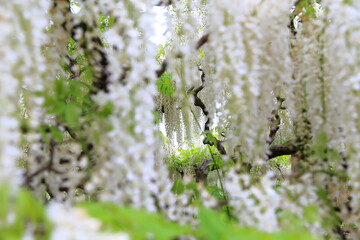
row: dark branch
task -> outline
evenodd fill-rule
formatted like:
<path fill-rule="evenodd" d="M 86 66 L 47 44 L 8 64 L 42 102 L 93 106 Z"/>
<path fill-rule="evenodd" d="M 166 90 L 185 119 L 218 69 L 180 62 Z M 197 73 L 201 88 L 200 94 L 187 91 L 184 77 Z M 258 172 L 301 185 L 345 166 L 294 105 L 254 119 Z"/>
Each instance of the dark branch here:
<path fill-rule="evenodd" d="M 65 130 L 69 133 L 70 137 L 74 139 L 75 140 L 77 140 L 77 134 L 73 131 L 67 126 L 64 126 Z"/>
<path fill-rule="evenodd" d="M 271 117 L 270 122 L 270 130 L 268 142 L 270 144 L 274 141 L 276 134 L 280 127 L 280 118 L 278 112 L 278 110 L 273 110 L 272 113 L 273 116 Z"/>
<path fill-rule="evenodd" d="M 167 65 L 168 65 L 166 60 L 164 60 L 161 66 L 161 68 L 156 71 L 157 78 L 158 77 L 159 77 L 166 71 Z"/>
<path fill-rule="evenodd" d="M 166 1 L 162 0 L 158 2 L 155 6 L 168 6 L 172 4 L 172 0 L 167 1 L 165 0 Z"/>
<path fill-rule="evenodd" d="M 49 162 L 32 173 L 26 173 L 24 177 L 25 181 L 25 183 L 24 183 L 28 188 L 32 188 L 31 185 L 32 180 L 37 176 L 42 173 L 46 171 L 51 171 L 57 174 L 62 174 L 64 173 L 57 170 L 54 167 L 53 168 L 56 143 L 53 139 L 50 140 L 49 149 Z"/>
<path fill-rule="evenodd" d="M 294 4 L 294 6 L 296 6 L 304 0 L 297 0 Z"/>
<path fill-rule="evenodd" d="M 202 100 L 198 97 L 198 93 L 205 88 L 205 74 L 203 70 L 199 67 L 198 68 L 200 72 L 201 70 L 201 79 L 202 83 L 199 87 L 194 90 L 193 91 L 194 101 L 194 105 L 200 107 L 207 120 L 205 123 L 204 130 L 205 130 L 207 135 L 210 134 L 211 134 L 210 129 L 210 120 L 209 113 L 207 110 L 205 105 Z M 214 138 L 216 142 L 215 143 L 207 141 L 206 142 L 206 137 L 204 140 L 204 144 L 215 145 L 220 153 L 224 155 L 226 155 L 226 151 L 222 144 L 218 139 Z M 191 90 L 194 88 L 190 89 Z"/>
<path fill-rule="evenodd" d="M 274 141 L 276 134 L 280 127 L 281 120 L 279 114 L 279 110 L 283 109 L 282 108 L 282 104 L 285 100 L 284 98 L 278 97 L 277 96 L 278 104 L 278 108 L 272 111 L 272 116 L 270 119 L 270 131 L 269 135 L 268 144 L 270 144 Z"/>
<path fill-rule="evenodd" d="M 267 158 L 269 159 L 284 155 L 288 155 L 295 154 L 298 150 L 298 148 L 295 142 L 296 141 L 289 141 L 289 142 L 282 144 L 273 145 L 269 147 L 269 153 L 267 154 Z"/>
<path fill-rule="evenodd" d="M 203 182 L 206 184 L 207 177 L 209 173 L 210 172 L 219 169 L 219 166 L 213 164 L 212 165 L 213 161 L 212 159 L 208 159 L 203 162 L 197 167 L 195 169 L 195 176 L 196 182 Z"/>
<path fill-rule="evenodd" d="M 49 160 L 48 164 L 45 165 L 41 167 L 37 170 L 32 173 L 26 173 L 24 178 L 25 180 L 25 185 L 30 188 L 31 188 L 31 186 L 30 184 L 33 179 L 33 178 L 37 176 L 43 172 L 51 169 L 52 167 L 54 155 L 54 152 L 56 144 L 54 140 L 52 139 L 51 139 L 49 147 L 49 156 L 50 160 Z"/>
<path fill-rule="evenodd" d="M 208 43 L 209 37 L 209 33 L 208 33 L 204 35 L 198 40 L 198 41 L 196 45 L 196 50 L 200 49 L 207 41 Z"/>

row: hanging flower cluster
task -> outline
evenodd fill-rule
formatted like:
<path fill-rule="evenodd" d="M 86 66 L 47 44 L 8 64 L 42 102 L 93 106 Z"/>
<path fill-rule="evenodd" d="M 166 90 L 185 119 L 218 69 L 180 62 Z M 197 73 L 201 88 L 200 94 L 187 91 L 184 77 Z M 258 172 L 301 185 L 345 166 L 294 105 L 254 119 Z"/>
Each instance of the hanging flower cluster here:
<path fill-rule="evenodd" d="M 113 110 L 108 119 L 112 129 L 99 137 L 98 142 L 102 147 L 95 150 L 97 164 L 91 180 L 85 187 L 86 191 L 96 194 L 100 190 L 99 199 L 154 211 L 158 210 L 165 213 L 171 219 L 181 220 L 185 211 L 195 211 L 194 207 L 184 208 L 176 208 L 180 205 L 184 206 L 188 204 L 188 198 L 185 194 L 183 200 L 177 199 L 171 191 L 172 186 L 169 182 L 167 169 L 159 160 L 163 154 L 159 150 L 161 146 L 156 131 L 154 113 L 155 107 L 154 98 L 156 94 L 155 81 L 157 66 L 154 60 L 155 48 L 152 43 L 148 41 L 152 34 L 152 28 L 150 24 L 153 18 L 149 3 L 143 2 L 104 2 L 98 7 L 107 14 L 111 15 L 114 20 L 113 26 L 105 35 L 109 48 L 107 52 L 108 68 L 111 74 L 108 79 L 107 87 L 93 96 L 94 101 L 101 107 L 111 103 Z M 186 219 L 191 219 L 194 213 L 188 212 Z M 98 123 L 94 123 L 90 128 L 99 128 Z M 140 13 L 144 9 L 148 9 L 147 13 Z M 92 5 L 86 3 L 85 9 Z"/>
<path fill-rule="evenodd" d="M 264 158 L 266 151 L 266 144 L 268 137 L 268 120 L 275 105 L 273 98 L 282 94 L 281 83 L 290 78 L 291 68 L 289 53 L 289 32 L 287 25 L 290 3 L 285 1 L 281 3 L 277 1 L 211 1 L 209 8 L 209 23 L 210 40 L 208 49 L 213 56 L 214 76 L 211 77 L 217 80 L 214 83 L 213 92 L 219 96 L 215 101 L 224 102 L 223 98 L 227 98 L 225 106 L 217 110 L 222 112 L 220 119 L 221 124 L 228 124 L 230 131 L 226 141 L 230 149 L 236 149 L 242 151 L 249 159 L 258 160 Z M 221 94 L 225 88 L 226 95 Z"/>
<path fill-rule="evenodd" d="M 359 141 L 360 133 L 359 118 L 358 114 L 359 110 L 359 86 L 360 81 L 359 74 L 359 52 L 360 48 L 359 41 L 360 34 L 359 1 L 346 2 L 342 1 L 330 0 L 324 2 L 324 8 L 326 11 L 329 22 L 327 27 L 324 32 L 324 37 L 326 41 L 324 53 L 324 70 L 326 73 L 326 78 L 332 84 L 327 103 L 330 110 L 327 118 L 332 124 L 336 126 L 342 141 L 345 141 L 345 145 L 344 157 L 348 158 L 347 162 L 344 162 L 341 167 L 347 171 L 350 177 L 351 193 L 351 206 L 355 211 L 353 216 L 348 208 L 343 207 L 342 214 L 351 222 L 359 222 L 358 214 L 359 210 L 359 193 L 360 188 L 359 181 L 360 177 L 359 172 Z M 337 190 L 343 186 L 336 184 Z M 331 139 L 339 139 L 331 136 Z M 349 204 L 347 200 L 345 204 Z M 360 236 L 357 233 L 356 237 Z"/>
<path fill-rule="evenodd" d="M 66 200 L 73 201 L 79 196 L 78 188 L 82 183 L 85 177 L 85 171 L 87 168 L 87 158 L 82 153 L 81 147 L 77 142 L 67 140 L 64 136 L 65 142 L 61 136 L 65 130 L 65 126 L 61 125 L 57 119 L 51 114 L 44 112 L 44 105 L 49 104 L 44 101 L 44 96 L 50 96 L 55 99 L 61 93 L 61 89 L 53 91 L 54 85 L 59 84 L 69 73 L 65 72 L 59 63 L 63 63 L 72 71 L 72 76 L 76 74 L 73 65 L 72 60 L 67 50 L 67 45 L 71 38 L 71 31 L 74 21 L 70 9 L 70 2 L 53 0 L 48 8 L 44 7 L 41 10 L 44 17 L 44 21 L 43 25 L 37 25 L 44 36 L 49 37 L 42 41 L 34 39 L 39 45 L 38 50 L 39 57 L 44 63 L 44 72 L 38 72 L 42 75 L 35 77 L 36 81 L 27 83 L 25 81 L 26 88 L 25 103 L 27 114 L 25 118 L 29 123 L 29 129 L 25 136 L 29 146 L 26 156 L 27 170 L 24 176 L 24 184 L 35 192 L 39 198 L 62 201 Z M 50 20 L 46 16 L 46 9 L 49 9 Z M 53 136 L 60 136 L 60 141 Z M 45 190 L 48 195 L 44 198 Z M 67 85 L 61 83 L 62 87 Z M 43 52 L 44 56 L 39 55 Z"/>
<path fill-rule="evenodd" d="M 0 154 L 1 184 L 6 182 L 17 185 L 21 179 L 20 174 L 21 171 L 15 168 L 21 155 L 21 150 L 19 149 L 20 135 L 20 125 L 19 121 L 20 117 L 18 109 L 19 101 L 19 96 L 22 94 L 21 87 L 33 90 L 40 90 L 43 88 L 41 79 L 47 69 L 43 58 L 41 55 L 41 47 L 45 40 L 44 28 L 47 24 L 46 17 L 44 9 L 47 9 L 46 1 L 31 1 L 25 2 L 19 1 L 2 3 L 0 9 L 2 15 L 0 22 L 2 33 L 0 39 L 2 47 L 0 50 L 1 62 L 1 70 L 0 85 L 2 110 L 0 114 L 1 143 Z M 42 111 L 35 107 L 26 109 L 32 116 L 32 123 L 35 124 Z M 35 99 L 31 103 L 37 105 L 41 104 L 41 99 Z M 23 13 L 23 9 L 29 9 L 29 11 Z M 37 19 L 32 16 L 39 16 Z M 38 111 L 30 111 L 35 109 Z"/>
<path fill-rule="evenodd" d="M 203 122 L 203 115 L 201 109 L 193 107 L 193 90 L 201 85 L 202 81 L 198 70 L 200 66 L 198 40 L 205 33 L 203 20 L 206 14 L 204 1 L 178 1 L 172 5 L 168 12 L 167 19 L 168 30 L 171 34 L 171 38 L 165 46 L 166 58 L 162 64 L 166 64 L 166 71 L 171 74 L 170 79 L 173 83 L 174 92 L 169 97 L 165 94 L 160 94 L 157 104 L 163 114 L 165 126 L 166 136 L 170 145 L 176 145 L 182 148 L 181 144 L 185 141 L 192 144 L 201 144 L 199 134 L 203 129 L 196 124 L 197 121 Z M 166 60 L 171 58 L 171 61 Z"/>

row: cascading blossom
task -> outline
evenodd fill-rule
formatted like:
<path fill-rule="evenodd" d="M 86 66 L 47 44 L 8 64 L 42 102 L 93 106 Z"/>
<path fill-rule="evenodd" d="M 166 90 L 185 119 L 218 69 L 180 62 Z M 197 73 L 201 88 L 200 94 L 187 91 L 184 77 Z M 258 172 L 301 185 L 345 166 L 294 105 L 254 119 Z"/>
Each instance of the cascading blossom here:
<path fill-rule="evenodd" d="M 175 92 L 171 96 L 158 96 L 158 104 L 162 110 L 164 119 L 166 134 L 169 144 L 181 146 L 185 139 L 192 144 L 201 144 L 200 137 L 197 133 L 202 131 L 196 123 L 195 118 L 202 123 L 203 117 L 201 109 L 188 106 L 193 106 L 192 92 L 190 92 L 202 84 L 199 72 L 200 63 L 199 60 L 199 53 L 197 43 L 202 34 L 206 35 L 202 21 L 206 13 L 203 9 L 205 5 L 202 1 L 196 0 L 191 1 L 178 1 L 174 3 L 167 13 L 167 18 L 168 32 L 170 32 L 172 37 L 165 46 L 166 56 L 166 71 L 171 74 Z M 197 136 L 197 140 L 194 136 Z"/>
<path fill-rule="evenodd" d="M 19 174 L 21 171 L 15 167 L 21 154 L 19 147 L 20 134 L 19 131 L 19 120 L 20 116 L 17 114 L 19 107 L 20 86 L 27 88 L 31 85 L 31 90 L 42 90 L 42 77 L 46 69 L 43 57 L 41 55 L 41 47 L 46 38 L 43 30 L 47 23 L 45 9 L 47 9 L 47 5 L 46 1 L 17 1 L 9 2 L 3 1 L 0 5 L 1 18 L 0 19 L 0 25 L 2 32 L 0 39 L 1 44 L 0 53 L 1 64 L 0 65 L 0 103 L 2 107 L 0 115 L 0 167 L 1 171 L 0 183 L 9 183 L 15 186 L 19 184 L 20 178 Z M 35 119 L 42 111 L 33 114 Z M 35 104 L 40 103 L 37 98 Z M 23 13 L 23 9 L 29 10 Z"/>
<path fill-rule="evenodd" d="M 69 75 L 61 67 L 62 63 L 68 64 L 70 70 L 77 74 L 68 61 L 74 60 L 68 55 L 67 45 L 71 38 L 72 30 L 74 27 L 74 18 L 71 12 L 70 1 L 56 0 L 52 0 L 49 6 L 43 3 L 38 12 L 33 14 L 34 16 L 44 16 L 43 22 L 40 22 L 41 17 L 33 24 L 33 28 L 42 34 L 32 40 L 37 43 L 36 48 L 31 50 L 38 55 L 38 62 L 44 64 L 38 67 L 41 71 L 36 72 L 39 74 L 33 82 L 24 82 L 26 89 L 31 95 L 25 98 L 25 104 L 27 112 L 26 120 L 27 119 L 32 130 L 25 135 L 29 146 L 27 153 L 26 160 L 28 165 L 24 180 L 24 185 L 34 190 L 35 194 L 40 198 L 44 198 L 44 192 L 47 191 L 47 197 L 57 201 L 67 201 L 72 202 L 81 200 L 82 198 L 78 196 L 77 188 L 81 183 L 85 177 L 85 172 L 87 165 L 87 160 L 85 156 L 81 155 L 81 146 L 77 143 L 73 141 L 62 143 L 56 142 L 51 134 L 46 134 L 50 141 L 44 141 L 44 135 L 37 131 L 43 125 L 57 125 L 56 119 L 52 115 L 44 113 L 44 100 L 43 96 L 38 96 L 33 93 L 38 92 L 45 92 L 49 94 L 55 94 L 51 90 L 54 86 L 54 81 L 59 81 L 60 78 Z M 60 125 L 60 131 L 65 132 L 64 127 Z M 49 17 L 46 16 L 46 10 L 49 10 Z"/>
<path fill-rule="evenodd" d="M 358 214 L 360 210 L 360 176 L 359 172 L 360 164 L 359 160 L 360 158 L 359 152 L 360 146 L 360 121 L 358 112 L 360 108 L 359 92 L 360 80 L 359 76 L 360 68 L 359 62 L 360 50 L 360 46 L 359 42 L 360 36 L 360 28 L 359 1 L 346 2 L 338 0 L 328 0 L 323 3 L 328 15 L 329 24 L 324 33 L 326 40 L 324 55 L 325 55 L 325 64 L 324 68 L 327 74 L 327 78 L 332 80 L 334 84 L 332 88 L 334 92 L 330 95 L 334 98 L 333 102 L 337 102 L 330 106 L 335 108 L 336 117 L 328 119 L 337 123 L 338 130 L 343 134 L 345 141 L 345 154 L 349 159 L 345 166 L 348 165 L 347 171 L 350 177 L 350 184 L 352 188 L 351 197 L 351 206 L 356 210 L 356 214 L 349 216 L 348 208 L 342 209 L 342 213 L 346 216 L 349 221 L 355 221 L 359 223 Z"/>
<path fill-rule="evenodd" d="M 240 225 L 245 226 L 255 227 L 264 231 L 270 232 L 274 232 L 288 226 L 282 215 L 293 214 L 300 219 L 305 219 L 307 212 L 303 209 L 315 207 L 314 211 L 319 211 L 318 214 L 323 217 L 327 217 L 328 209 L 324 208 L 318 210 L 317 206 L 322 203 L 317 194 L 317 187 L 312 184 L 312 178 L 311 174 L 305 174 L 295 184 L 288 181 L 282 182 L 281 186 L 276 189 L 273 179 L 274 173 L 269 172 L 256 184 L 252 184 L 249 174 L 238 174 L 235 170 L 231 170 L 225 177 L 225 186 L 226 190 L 229 194 L 229 203 L 233 208 L 232 212 L 237 218 Z M 322 222 L 316 221 L 311 223 L 307 223 L 306 228 L 316 235 L 327 234 L 323 229 Z"/>
<path fill-rule="evenodd" d="M 107 143 L 97 151 L 99 159 L 104 159 L 100 163 L 101 168 L 95 175 L 94 179 L 86 188 L 90 190 L 99 183 L 104 186 L 100 198 L 147 209 L 154 212 L 156 208 L 150 192 L 156 188 L 154 173 L 155 159 L 153 148 L 156 144 L 154 132 L 152 108 L 154 109 L 153 97 L 155 90 L 153 83 L 156 65 L 139 64 L 138 59 L 149 58 L 145 51 L 151 51 L 153 47 L 144 42 L 140 37 L 138 32 L 132 29 L 134 24 L 138 24 L 139 28 L 144 30 L 143 34 L 147 37 L 147 31 L 152 30 L 141 25 L 148 21 L 140 16 L 138 21 L 131 19 L 124 2 L 110 4 L 113 8 L 114 18 L 118 19 L 111 30 L 106 34 L 110 45 L 108 53 L 111 72 L 113 73 L 108 88 L 108 93 L 100 91 L 93 99 L 101 106 L 110 101 L 114 106 L 114 110 L 109 120 L 113 129 L 101 137 L 101 144 Z M 121 31 L 125 31 L 122 39 L 114 36 L 122 36 Z M 141 67 L 143 71 L 138 72 L 136 67 Z M 134 11 L 140 11 L 138 5 Z M 101 181 L 107 181 L 106 185 Z M 119 41 L 114 41 L 115 37 Z M 144 61 L 150 63 L 153 61 Z"/>
<path fill-rule="evenodd" d="M 281 83 L 285 81 L 290 77 L 291 67 L 289 55 L 289 31 L 287 27 L 287 21 L 290 7 L 290 3 L 285 1 L 281 3 L 277 1 L 211 1 L 209 8 L 209 23 L 210 41 L 207 49 L 213 57 L 215 73 L 211 76 L 214 80 L 214 89 L 217 93 L 230 92 L 229 96 L 220 94 L 216 102 L 223 102 L 223 98 L 228 98 L 219 120 L 221 125 L 228 122 L 231 132 L 226 141 L 230 149 L 240 150 L 251 159 L 263 159 L 266 153 L 266 142 L 268 138 L 268 120 L 275 105 L 272 94 L 277 95 L 282 95 Z"/>
<path fill-rule="evenodd" d="M 168 173 L 166 167 L 156 159 L 162 158 L 158 151 L 160 144 L 156 131 L 153 112 L 155 108 L 154 98 L 156 94 L 155 82 L 157 66 L 154 61 L 155 49 L 152 43 L 148 41 L 152 34 L 151 22 L 153 17 L 149 3 L 141 2 L 109 2 L 103 1 L 101 7 L 105 12 L 113 14 L 115 21 L 113 26 L 105 35 L 110 46 L 107 52 L 111 74 L 107 92 L 100 91 L 92 97 L 99 106 L 103 106 L 107 103 L 112 103 L 114 109 L 109 119 L 112 129 L 100 137 L 100 143 L 102 147 L 97 149 L 96 155 L 99 160 L 98 171 L 93 173 L 93 177 L 86 187 L 87 191 L 93 192 L 98 188 L 102 189 L 99 197 L 103 200 L 112 201 L 122 205 L 130 205 L 137 208 L 142 208 L 152 211 L 159 210 L 166 213 L 170 219 L 180 221 L 188 210 L 187 218 L 191 219 L 196 212 L 194 207 L 183 208 L 179 209 L 177 206 L 184 206 L 188 204 L 189 197 L 185 194 L 177 199 L 171 191 L 172 186 L 168 179 Z M 134 8 L 130 14 L 126 4 L 131 4 Z M 139 14 L 143 8 L 148 10 L 144 13 Z M 106 8 L 111 5 L 111 9 Z M 135 25 L 138 30 L 134 30 Z"/>

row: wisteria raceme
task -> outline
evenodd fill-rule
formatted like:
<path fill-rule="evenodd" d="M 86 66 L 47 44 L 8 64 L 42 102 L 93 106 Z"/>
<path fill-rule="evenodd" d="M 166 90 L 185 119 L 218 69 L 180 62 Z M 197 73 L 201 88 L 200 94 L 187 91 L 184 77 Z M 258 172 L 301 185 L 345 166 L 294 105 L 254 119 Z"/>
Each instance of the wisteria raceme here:
<path fill-rule="evenodd" d="M 38 53 L 41 54 L 41 46 L 45 56 L 39 56 L 39 59 L 47 60 L 44 66 L 45 72 L 37 72 L 40 74 L 33 83 L 25 83 L 29 92 L 29 97 L 24 99 L 28 112 L 26 118 L 29 122 L 31 129 L 26 135 L 29 146 L 27 153 L 26 160 L 28 165 L 23 184 L 32 189 L 39 198 L 44 198 L 44 191 L 48 193 L 48 198 L 59 201 L 65 201 L 74 202 L 75 199 L 80 200 L 77 196 L 77 188 L 84 179 L 84 171 L 87 165 L 87 160 L 85 156 L 81 155 L 81 147 L 78 143 L 71 141 L 60 143 L 54 140 L 50 133 L 42 134 L 36 130 L 48 125 L 59 125 L 59 122 L 51 114 L 47 114 L 43 111 L 44 100 L 43 96 L 36 96 L 36 92 L 47 93 L 54 98 L 55 93 L 49 91 L 54 85 L 55 82 L 70 74 L 63 70 L 61 65 L 64 61 L 68 66 L 70 70 L 75 71 L 71 63 L 71 58 L 67 52 L 67 45 L 71 38 L 71 31 L 74 20 L 70 8 L 70 1 L 63 1 L 53 0 L 49 7 L 44 5 L 41 9 L 45 18 L 43 24 L 37 26 L 42 34 L 48 37 L 45 42 L 40 39 L 32 39 L 38 43 Z M 47 8 L 49 12 L 50 19 L 46 16 Z M 64 132 L 64 126 L 60 126 L 60 131 Z M 44 141 L 44 137 L 51 139 L 48 141 Z M 77 73 L 73 72 L 73 76 Z"/>
<path fill-rule="evenodd" d="M 115 5 L 118 10 L 114 12 L 120 16 L 114 15 L 117 20 L 114 24 L 113 29 L 108 34 L 108 38 L 110 46 L 109 56 L 110 66 L 117 65 L 117 71 L 111 71 L 115 74 L 111 76 L 112 81 L 109 85 L 108 93 L 100 92 L 94 97 L 95 101 L 101 106 L 109 101 L 114 104 L 114 111 L 110 119 L 113 129 L 101 138 L 101 143 L 107 143 L 104 147 L 98 150 L 98 154 L 100 162 L 99 176 L 106 184 L 100 183 L 106 186 L 102 195 L 102 198 L 113 201 L 132 204 L 137 207 L 142 207 L 154 211 L 155 207 L 150 192 L 151 186 L 144 186 L 137 185 L 141 182 L 155 185 L 150 180 L 155 172 L 150 170 L 155 167 L 154 152 L 150 150 L 156 143 L 154 137 L 152 122 L 154 121 L 152 113 L 153 105 L 152 95 L 154 94 L 153 84 L 146 86 L 145 79 L 153 82 L 154 76 L 146 76 L 146 71 L 142 71 L 143 75 L 133 75 L 138 73 L 134 71 L 126 74 L 124 79 L 120 79 L 122 74 L 121 63 L 128 64 L 129 72 L 137 63 L 136 58 L 147 50 L 142 44 L 137 31 L 130 29 L 138 21 L 129 18 L 126 8 L 123 2 L 119 2 Z M 128 56 L 123 44 L 124 40 L 118 38 L 121 41 L 114 41 L 110 34 L 120 34 L 116 31 L 123 28 L 131 30 L 125 32 L 124 39 L 130 38 L 127 47 L 135 49 Z M 148 181 L 142 181 L 141 177 L 149 177 Z M 91 186 L 95 182 L 89 184 L 87 188 L 91 190 Z M 141 90 L 135 90 L 135 87 L 139 87 L 144 88 Z M 141 191 L 139 187 L 150 188 Z M 152 68 L 154 74 L 156 68 Z M 149 171 L 146 174 L 142 171 Z M 124 56 L 127 56 L 126 62 L 125 60 Z M 136 91 L 131 92 L 132 88 Z M 123 81 L 125 85 L 120 82 Z"/>
<path fill-rule="evenodd" d="M 222 124 L 228 122 L 231 130 L 231 135 L 226 139 L 230 149 L 241 149 L 251 159 L 263 159 L 266 153 L 266 144 L 268 133 L 268 124 L 267 120 L 275 106 L 271 92 L 275 95 L 282 95 L 281 84 L 290 77 L 291 67 L 289 55 L 289 30 L 287 26 L 288 13 L 291 6 L 289 2 L 267 1 L 262 2 L 258 1 L 212 1 L 210 6 L 209 19 L 209 25 L 210 37 L 209 50 L 213 52 L 215 61 L 214 88 L 219 94 L 225 87 L 230 93 L 220 119 Z M 215 100 L 222 103 L 224 96 L 218 95 L 223 97 Z"/>
<path fill-rule="evenodd" d="M 184 95 L 191 87 L 200 85 L 201 84 L 196 63 L 198 59 L 198 52 L 196 48 L 196 45 L 201 33 L 200 30 L 201 24 L 198 20 L 197 15 L 202 14 L 198 12 L 201 5 L 201 1 L 196 0 L 187 2 L 183 1 L 178 1 L 170 12 L 168 18 L 170 31 L 172 32 L 171 47 L 167 54 L 168 58 L 174 60 L 169 62 L 168 71 L 174 73 L 174 80 L 177 84 L 175 91 L 175 97 L 179 97 L 181 101 L 186 101 L 180 106 L 186 109 L 188 100 L 181 100 L 185 97 Z"/>
<path fill-rule="evenodd" d="M 168 30 L 171 34 L 172 38 L 165 44 L 166 48 L 166 57 L 167 71 L 171 73 L 175 88 L 174 94 L 170 97 L 160 97 L 159 105 L 164 107 L 164 117 L 166 136 L 170 144 L 180 146 L 185 139 L 191 143 L 200 144 L 198 131 L 202 131 L 196 123 L 195 118 L 201 122 L 203 116 L 200 108 L 193 108 L 192 90 L 201 85 L 201 80 L 199 72 L 199 53 L 197 45 L 198 41 L 202 34 L 206 35 L 202 20 L 206 14 L 203 10 L 204 4 L 202 1 L 196 0 L 194 1 L 178 1 L 168 10 L 167 20 Z M 168 62 L 167 59 L 172 59 Z"/>
<path fill-rule="evenodd" d="M 162 155 L 155 155 L 160 147 L 159 138 L 155 136 L 156 131 L 153 112 L 155 108 L 154 99 L 156 93 L 155 86 L 155 74 L 157 67 L 154 61 L 155 49 L 152 43 L 148 41 L 152 33 L 152 28 L 149 24 L 153 16 L 150 11 L 140 14 L 141 7 L 150 7 L 144 3 L 133 2 L 135 18 L 131 18 L 130 13 L 126 9 L 126 5 L 131 3 L 117 2 L 108 5 L 116 8 L 111 9 L 115 20 L 113 27 L 106 35 L 110 48 L 108 52 L 108 56 L 111 72 L 110 81 L 108 87 L 108 92 L 100 91 L 92 98 L 101 106 L 109 102 L 114 105 L 114 111 L 109 118 L 112 130 L 100 137 L 100 143 L 103 147 L 97 149 L 96 153 L 99 163 L 99 169 L 94 173 L 92 181 L 87 184 L 86 188 L 90 193 L 99 188 L 101 189 L 100 199 L 116 202 L 116 203 L 154 211 L 159 210 L 166 213 L 170 219 L 180 221 L 186 208 L 178 210 L 176 206 L 189 204 L 186 195 L 181 199 L 177 199 L 171 191 L 171 185 L 168 181 L 168 173 L 164 165 L 156 160 Z M 133 26 L 137 26 L 141 33 L 133 29 Z M 187 214 L 189 219 L 194 214 Z"/>
<path fill-rule="evenodd" d="M 316 193 L 317 188 L 309 185 L 306 189 L 303 184 L 293 184 L 285 181 L 280 189 L 274 189 L 273 173 L 270 172 L 262 178 L 258 185 L 252 185 L 249 175 L 243 174 L 239 174 L 232 170 L 227 174 L 225 184 L 226 189 L 229 193 L 230 203 L 234 207 L 233 214 L 238 215 L 239 224 L 246 226 L 252 226 L 270 232 L 277 231 L 286 225 L 282 216 L 288 214 L 294 214 L 300 218 L 304 218 L 306 207 L 316 206 L 320 201 Z M 322 228 L 320 223 L 313 223 L 306 227 L 315 234 L 321 234 Z M 311 182 L 311 175 L 304 175 L 299 182 L 306 184 Z M 289 190 L 296 196 L 300 196 L 299 199 L 291 199 L 287 192 Z M 327 210 L 323 210 L 321 214 L 325 215 Z"/>
<path fill-rule="evenodd" d="M 339 66 L 330 66 L 334 54 L 340 50 L 337 47 L 338 35 L 334 36 L 335 29 L 339 27 L 334 20 L 331 11 L 328 11 L 327 4 L 326 3 L 318 14 L 317 19 L 313 20 L 305 19 L 296 36 L 296 43 L 292 53 L 295 60 L 295 66 L 294 79 L 292 84 L 294 88 L 291 103 L 298 104 L 292 108 L 299 113 L 292 116 L 302 116 L 295 119 L 297 136 L 301 139 L 302 144 L 318 144 L 319 141 L 323 141 L 327 149 L 323 151 L 337 151 L 343 155 L 344 151 L 345 135 L 343 123 L 345 122 L 343 118 L 349 114 L 343 107 L 349 94 L 347 89 L 339 86 L 344 85 L 344 79 L 337 74 L 343 74 L 345 69 Z M 339 213 L 342 217 L 347 218 L 348 210 L 347 188 L 344 184 L 344 179 L 340 176 L 334 176 L 317 173 L 313 175 L 313 184 L 320 189 L 324 188 L 328 189 L 330 198 L 339 209 Z M 344 171 L 347 165 L 342 156 L 335 157 L 318 154 L 314 154 L 314 156 L 307 156 L 304 165 L 308 164 L 313 166 L 314 171 L 321 171 L 331 167 L 340 171 Z M 309 153 L 309 150 L 304 151 L 305 155 Z M 322 136 L 326 136 L 323 140 L 319 140 Z M 344 48 L 343 52 L 348 52 Z M 308 140 L 313 138 L 312 142 Z M 342 44 L 346 44 L 341 40 Z M 305 145 L 305 149 L 309 147 Z M 345 74 L 352 74 L 348 72 Z"/>
<path fill-rule="evenodd" d="M 327 78 L 331 79 L 334 83 L 332 97 L 336 99 L 337 104 L 330 105 L 336 108 L 336 117 L 329 119 L 335 122 L 345 138 L 345 142 L 346 156 L 349 157 L 347 165 L 349 166 L 347 170 L 350 177 L 350 183 L 353 189 L 352 191 L 350 204 L 358 213 L 360 209 L 359 197 L 360 189 L 359 181 L 360 177 L 359 172 L 359 152 L 358 154 L 360 136 L 359 115 L 358 117 L 359 107 L 359 88 L 360 84 L 359 71 L 359 38 L 360 34 L 359 1 L 354 1 L 350 4 L 342 1 L 330 0 L 324 2 L 324 8 L 328 13 L 328 17 L 331 21 L 324 34 L 326 36 L 327 44 L 325 44 L 325 70 L 327 73 Z M 354 214 L 349 220 L 359 222 L 358 214 Z M 342 212 L 349 217 L 349 211 Z"/>
<path fill-rule="evenodd" d="M 46 18 L 46 13 L 47 5 L 46 1 L 27 1 L 29 2 L 18 1 L 10 2 L 2 1 L 0 9 L 2 16 L 0 21 L 2 32 L 0 39 L 2 47 L 0 50 L 1 60 L 1 80 L 0 85 L 2 110 L 0 115 L 1 143 L 0 159 L 2 173 L 1 174 L 1 183 L 8 182 L 17 185 L 21 179 L 19 175 L 21 171 L 15 168 L 17 161 L 21 154 L 19 143 L 20 139 L 19 126 L 20 115 L 18 114 L 19 106 L 17 103 L 21 93 L 20 86 L 25 88 L 22 94 L 28 90 L 33 91 L 42 89 L 42 77 L 45 73 L 46 68 L 43 57 L 41 55 L 41 47 L 46 38 L 43 30 L 47 23 Z M 27 108 L 25 114 L 31 114 L 35 125 L 37 120 L 41 115 L 41 111 L 35 107 L 37 111 L 31 111 L 31 108 Z M 41 104 L 41 99 L 35 99 L 35 105 Z M 30 9 L 26 12 L 22 12 L 24 9 Z M 36 19 L 32 16 L 38 16 Z"/>

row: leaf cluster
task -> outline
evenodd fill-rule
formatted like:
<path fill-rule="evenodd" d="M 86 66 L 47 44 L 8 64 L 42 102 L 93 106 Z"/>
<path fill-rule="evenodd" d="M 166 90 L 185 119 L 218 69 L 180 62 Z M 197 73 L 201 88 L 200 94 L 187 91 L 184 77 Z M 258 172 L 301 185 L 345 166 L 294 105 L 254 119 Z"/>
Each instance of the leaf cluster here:
<path fill-rule="evenodd" d="M 166 218 L 158 213 L 149 213 L 145 211 L 128 208 L 120 208 L 114 204 L 110 203 L 89 203 L 81 203 L 79 206 L 86 209 L 89 214 L 93 217 L 100 220 L 104 231 L 123 231 L 129 234 L 132 239 L 157 239 L 161 240 L 176 239 L 187 236 L 193 236 L 197 239 L 215 240 L 219 239 L 230 240 L 246 239 L 255 240 L 299 240 L 301 239 L 308 240 L 316 239 L 305 231 L 287 231 L 275 233 L 266 233 L 252 228 L 240 227 L 234 223 L 230 223 L 215 211 L 200 206 L 198 215 L 199 223 L 197 227 L 186 225 L 182 225 L 166 220 Z"/>
<path fill-rule="evenodd" d="M 44 206 L 40 203 L 26 190 L 20 189 L 16 192 L 7 186 L 0 186 L 0 239 L 13 240 L 22 239 L 26 230 L 28 229 L 32 229 L 34 234 L 35 239 L 42 240 L 50 239 L 50 237 L 52 226 L 47 218 Z"/>
<path fill-rule="evenodd" d="M 187 171 L 190 173 L 194 173 L 194 167 L 198 166 L 203 162 L 208 159 L 212 159 L 211 153 L 209 152 L 208 148 L 200 147 L 194 147 L 194 145 L 190 145 L 190 147 L 186 149 L 179 149 L 179 155 L 173 155 L 165 157 L 165 163 L 169 166 L 170 170 L 183 171 L 183 172 Z M 220 154 L 215 146 L 208 146 L 210 147 L 215 159 L 215 162 L 222 166 L 223 164 Z"/>
<path fill-rule="evenodd" d="M 172 78 L 172 74 L 170 73 L 165 72 L 160 76 L 156 82 L 156 86 L 157 86 L 159 92 L 164 95 L 168 97 L 173 97 L 174 91 L 175 93 L 174 86 L 175 88 L 174 83 Z"/>

